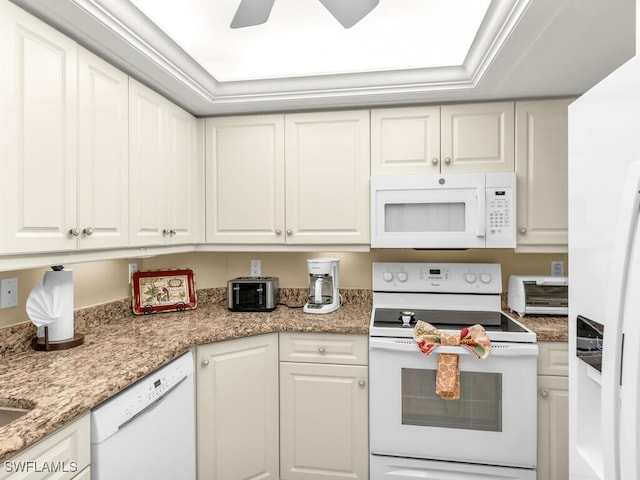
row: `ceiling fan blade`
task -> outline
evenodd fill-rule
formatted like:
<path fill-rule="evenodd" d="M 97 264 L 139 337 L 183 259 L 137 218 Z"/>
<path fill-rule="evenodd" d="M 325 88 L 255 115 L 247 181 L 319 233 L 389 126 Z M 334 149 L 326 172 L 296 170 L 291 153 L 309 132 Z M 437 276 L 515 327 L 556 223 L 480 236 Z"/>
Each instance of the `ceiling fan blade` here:
<path fill-rule="evenodd" d="M 230 26 L 232 28 L 240 28 L 262 24 L 266 22 L 269 17 L 271 10 L 275 0 L 241 0 Z"/>
<path fill-rule="evenodd" d="M 378 4 L 380 0 L 319 0 L 330 13 L 342 24 L 344 28 L 350 28 L 361 20 L 375 8 Z"/>

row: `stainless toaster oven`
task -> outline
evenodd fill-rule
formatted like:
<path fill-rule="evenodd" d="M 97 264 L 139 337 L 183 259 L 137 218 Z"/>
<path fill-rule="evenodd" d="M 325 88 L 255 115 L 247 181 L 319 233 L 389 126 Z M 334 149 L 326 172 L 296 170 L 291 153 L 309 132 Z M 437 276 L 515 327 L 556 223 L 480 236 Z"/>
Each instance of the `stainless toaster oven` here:
<path fill-rule="evenodd" d="M 279 301 L 279 277 L 239 277 L 228 281 L 228 310 L 242 312 L 267 312 L 275 309 Z"/>

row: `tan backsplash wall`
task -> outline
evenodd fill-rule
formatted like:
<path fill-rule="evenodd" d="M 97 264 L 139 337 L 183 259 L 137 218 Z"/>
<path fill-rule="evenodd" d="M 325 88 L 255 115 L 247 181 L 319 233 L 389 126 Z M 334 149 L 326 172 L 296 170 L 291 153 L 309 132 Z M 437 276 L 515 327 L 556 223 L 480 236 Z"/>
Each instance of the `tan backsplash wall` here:
<path fill-rule="evenodd" d="M 108 261 L 66 265 L 74 271 L 74 308 L 82 308 L 123 298 L 130 295 L 130 286 L 127 282 L 129 263 L 136 262 L 140 269 L 190 268 L 194 270 L 197 288 L 208 288 L 225 286 L 228 279 L 250 275 L 250 260 L 255 259 L 262 261 L 262 276 L 278 276 L 282 287 L 307 287 L 306 259 L 320 257 L 331 257 L 341 259 L 340 288 L 371 288 L 371 262 L 459 262 L 502 263 L 503 291 L 507 291 L 508 278 L 512 274 L 535 274 L 550 275 L 551 261 L 559 260 L 565 262 L 565 275 L 568 271 L 567 254 L 517 254 L 508 249 L 502 250 L 417 251 L 407 249 L 395 250 L 385 249 L 362 253 L 312 252 L 298 253 L 200 253 L 180 254 L 141 259 Z M 41 281 L 45 268 L 0 273 L 0 279 L 18 277 L 18 307 L 0 310 L 0 327 L 28 321 L 25 308 L 26 300 L 31 289 Z"/>

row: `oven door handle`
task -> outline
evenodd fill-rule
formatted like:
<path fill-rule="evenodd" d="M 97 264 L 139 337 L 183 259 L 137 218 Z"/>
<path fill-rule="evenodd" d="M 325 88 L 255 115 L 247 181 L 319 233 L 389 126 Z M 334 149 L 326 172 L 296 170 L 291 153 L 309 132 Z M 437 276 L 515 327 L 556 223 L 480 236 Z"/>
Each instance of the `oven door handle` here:
<path fill-rule="evenodd" d="M 537 344 L 500 343 L 492 343 L 490 356 L 510 357 L 521 356 L 538 356 L 538 348 Z M 369 339 L 369 344 L 370 350 L 386 350 L 410 353 L 420 352 L 416 343 L 412 340 L 407 339 L 379 338 L 374 337 Z M 433 353 L 449 353 L 463 355 L 471 355 L 471 352 L 464 348 L 459 346 L 440 346 L 435 349 Z"/>

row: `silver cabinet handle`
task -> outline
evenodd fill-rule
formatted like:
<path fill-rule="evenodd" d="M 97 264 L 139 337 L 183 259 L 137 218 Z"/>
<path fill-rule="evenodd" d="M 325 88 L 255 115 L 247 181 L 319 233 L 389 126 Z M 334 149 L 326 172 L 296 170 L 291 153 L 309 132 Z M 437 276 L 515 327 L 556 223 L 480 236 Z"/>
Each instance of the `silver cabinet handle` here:
<path fill-rule="evenodd" d="M 318 350 L 318 352 L 322 354 L 326 352 L 324 351 L 326 351 L 324 347 L 319 347 Z"/>
<path fill-rule="evenodd" d="M 525 234 L 527 233 L 527 229 L 525 228 L 521 228 L 520 227 L 519 232 L 524 235 Z"/>
<path fill-rule="evenodd" d="M 79 228 L 76 227 L 69 230 L 69 234 L 76 237 L 80 235 L 81 232 Z"/>
<path fill-rule="evenodd" d="M 201 361 L 201 365 L 204 366 L 208 366 L 210 362 L 208 359 L 205 359 Z"/>
<path fill-rule="evenodd" d="M 434 165 L 438 165 L 439 161 L 439 159 L 437 158 L 433 158 L 432 160 L 432 164 Z"/>
<path fill-rule="evenodd" d="M 170 229 L 169 232 L 169 234 L 173 236 L 174 235 L 176 235 L 177 231 L 174 229 Z"/>
<path fill-rule="evenodd" d="M 276 235 L 281 235 L 282 233 L 283 232 L 279 229 L 276 229 L 275 232 Z"/>
<path fill-rule="evenodd" d="M 451 163 L 451 159 L 450 157 L 446 157 L 444 160 L 445 164 L 449 164 Z"/>
<path fill-rule="evenodd" d="M 541 390 L 540 393 L 541 396 L 545 398 L 547 398 L 549 394 L 546 390 Z"/>
<path fill-rule="evenodd" d="M 359 380 L 358 384 L 360 387 L 364 387 L 366 384 L 365 380 L 361 379 L 362 380 Z"/>
<path fill-rule="evenodd" d="M 290 229 L 289 228 L 286 232 L 289 236 L 293 234 L 293 231 Z"/>
<path fill-rule="evenodd" d="M 170 233 L 171 232 L 167 229 L 163 229 L 162 232 L 163 236 L 168 236 Z"/>
<path fill-rule="evenodd" d="M 94 229 L 92 227 L 88 227 L 83 229 L 83 233 L 87 236 L 91 236 L 94 232 Z"/>

